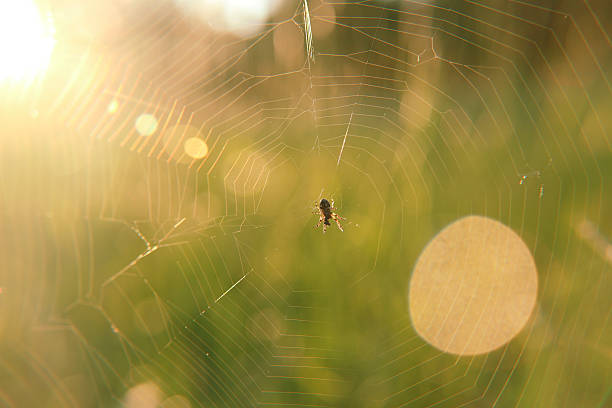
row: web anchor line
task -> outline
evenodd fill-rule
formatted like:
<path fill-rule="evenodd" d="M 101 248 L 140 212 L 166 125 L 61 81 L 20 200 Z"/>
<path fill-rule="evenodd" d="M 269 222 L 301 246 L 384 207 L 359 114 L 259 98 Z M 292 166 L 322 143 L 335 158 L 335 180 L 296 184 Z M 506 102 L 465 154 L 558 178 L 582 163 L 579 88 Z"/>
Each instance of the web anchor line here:
<path fill-rule="evenodd" d="M 303 13 L 305 33 L 306 48 L 308 60 L 309 68 L 311 60 L 314 64 L 315 59 L 314 55 L 313 42 L 312 29 L 310 15 L 307 0 L 303 0 Z"/>
<path fill-rule="evenodd" d="M 353 114 L 353 112 L 351 112 L 351 113 L 347 127 L 345 133 L 343 141 L 340 152 L 338 157 L 337 166 L 338 168 L 341 158 L 345 145 L 348 134 L 352 120 Z"/>
<path fill-rule="evenodd" d="M 248 276 L 249 273 L 246 273 L 244 276 L 237 281 L 228 289 L 220 296 L 213 302 L 216 303 L 220 300 L 229 292 L 235 287 L 244 279 Z"/>

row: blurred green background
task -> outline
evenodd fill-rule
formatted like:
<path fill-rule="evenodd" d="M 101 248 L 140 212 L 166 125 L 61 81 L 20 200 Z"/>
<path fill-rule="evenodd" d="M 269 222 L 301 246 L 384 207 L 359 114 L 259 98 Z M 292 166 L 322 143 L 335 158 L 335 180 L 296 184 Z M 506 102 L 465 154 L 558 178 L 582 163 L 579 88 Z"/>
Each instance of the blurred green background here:
<path fill-rule="evenodd" d="M 0 215 L 0 405 L 15 407 L 241 407 L 264 406 L 343 407 L 602 407 L 611 405 L 612 223 L 610 113 L 612 106 L 610 25 L 612 8 L 604 1 L 419 1 L 259 1 L 133 0 L 95 1 L 43 0 L 32 3 L 54 47 L 44 68 L 31 75 L 23 68 L 0 74 Z M 503 222 L 521 237 L 534 257 L 539 281 L 536 306 L 525 328 L 503 347 L 475 357 L 442 352 L 421 339 L 412 325 L 408 305 L 410 277 L 419 254 L 441 229 L 466 215 L 481 215 Z M 13 35 L 1 51 L 5 68 L 38 51 L 29 37 L 34 25 L 16 24 L 26 30 Z M 316 229 L 315 201 L 333 197 L 345 228 Z M 205 142 L 205 156 L 184 147 L 191 137 Z M 18 2 L 4 6 L 7 22 L 22 15 Z M 307 57 L 308 36 L 312 36 L 313 59 Z"/>

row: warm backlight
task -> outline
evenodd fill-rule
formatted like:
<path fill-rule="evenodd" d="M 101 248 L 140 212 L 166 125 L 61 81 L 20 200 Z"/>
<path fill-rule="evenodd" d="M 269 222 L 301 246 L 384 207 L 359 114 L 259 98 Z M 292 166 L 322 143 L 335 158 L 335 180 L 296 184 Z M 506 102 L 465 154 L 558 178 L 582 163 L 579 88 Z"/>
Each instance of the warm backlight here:
<path fill-rule="evenodd" d="M 43 19 L 33 0 L 0 0 L 0 81 L 11 79 L 25 79 L 34 77 L 46 68 L 54 46 L 53 29 L 50 18 Z"/>

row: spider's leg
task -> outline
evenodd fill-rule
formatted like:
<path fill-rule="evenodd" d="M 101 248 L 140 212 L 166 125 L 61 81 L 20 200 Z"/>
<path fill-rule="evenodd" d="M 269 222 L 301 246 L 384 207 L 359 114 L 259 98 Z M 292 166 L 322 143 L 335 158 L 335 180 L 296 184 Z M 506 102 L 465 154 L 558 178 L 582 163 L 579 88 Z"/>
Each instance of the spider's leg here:
<path fill-rule="evenodd" d="M 343 228 L 338 218 L 340 217 L 338 215 L 334 213 L 333 215 L 332 213 L 332 217 L 337 224 L 339 229 L 343 232 Z"/>
<path fill-rule="evenodd" d="M 318 228 L 321 224 L 322 220 L 323 222 L 324 217 L 321 213 L 319 220 L 319 221 L 315 227 L 316 228 Z M 325 225 L 324 228 L 325 230 Z"/>
<path fill-rule="evenodd" d="M 334 202 L 332 199 L 330 210 L 335 213 L 338 209 L 335 207 Z M 341 216 L 340 218 L 342 218 Z"/>
<path fill-rule="evenodd" d="M 326 232 L 328 226 L 328 224 L 324 224 L 323 227 L 323 233 L 327 233 Z"/>

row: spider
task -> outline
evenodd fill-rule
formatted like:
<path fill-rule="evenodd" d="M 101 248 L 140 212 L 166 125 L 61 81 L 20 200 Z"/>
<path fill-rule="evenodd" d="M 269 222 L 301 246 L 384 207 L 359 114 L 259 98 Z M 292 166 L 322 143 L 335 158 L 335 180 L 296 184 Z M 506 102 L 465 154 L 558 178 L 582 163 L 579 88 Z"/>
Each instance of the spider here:
<path fill-rule="evenodd" d="M 332 198 L 331 204 L 327 199 L 323 198 L 317 206 L 316 202 L 314 203 L 315 207 L 313 214 L 319 214 L 319 221 L 315 228 L 318 228 L 323 221 L 323 233 L 326 233 L 327 228 L 330 224 L 329 220 L 333 218 L 341 232 L 343 228 L 339 220 L 340 219 L 346 219 L 333 212 L 337 209 L 334 206 L 334 201 Z"/>

